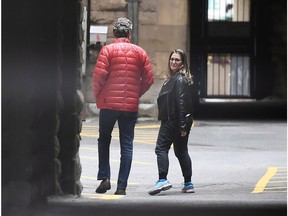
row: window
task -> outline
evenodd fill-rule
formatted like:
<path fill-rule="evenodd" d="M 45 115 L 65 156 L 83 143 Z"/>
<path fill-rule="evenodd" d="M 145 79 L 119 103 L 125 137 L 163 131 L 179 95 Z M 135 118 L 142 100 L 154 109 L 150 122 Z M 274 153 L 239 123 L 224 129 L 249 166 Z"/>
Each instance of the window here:
<path fill-rule="evenodd" d="M 250 96 L 250 60 L 249 56 L 245 55 L 228 54 L 208 53 L 207 70 L 207 96 L 237 96 L 246 97 Z"/>
<path fill-rule="evenodd" d="M 250 20 L 250 0 L 208 0 L 208 21 L 218 21 L 237 22 L 249 22 Z"/>

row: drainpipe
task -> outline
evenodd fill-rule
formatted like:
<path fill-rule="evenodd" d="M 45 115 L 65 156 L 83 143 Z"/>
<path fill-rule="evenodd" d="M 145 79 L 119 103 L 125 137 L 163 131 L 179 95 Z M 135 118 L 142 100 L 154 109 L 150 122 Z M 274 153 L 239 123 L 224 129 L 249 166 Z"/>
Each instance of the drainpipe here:
<path fill-rule="evenodd" d="M 133 24 L 133 28 L 131 36 L 131 42 L 135 44 L 138 44 L 138 7 L 141 0 L 126 0 L 126 1 L 128 4 L 128 18 L 132 23 Z"/>

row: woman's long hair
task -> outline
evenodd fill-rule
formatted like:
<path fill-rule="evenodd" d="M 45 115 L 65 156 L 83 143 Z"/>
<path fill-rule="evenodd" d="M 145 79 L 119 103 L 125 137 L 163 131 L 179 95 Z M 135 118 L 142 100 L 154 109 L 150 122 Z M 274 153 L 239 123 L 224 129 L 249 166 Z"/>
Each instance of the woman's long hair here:
<path fill-rule="evenodd" d="M 168 80 L 172 75 L 173 77 L 174 72 L 171 70 L 170 65 L 170 60 L 171 56 L 175 53 L 179 54 L 182 62 L 183 63 L 183 67 L 181 68 L 179 72 L 183 74 L 184 74 L 188 81 L 189 85 L 193 84 L 192 76 L 189 70 L 188 62 L 187 61 L 187 57 L 186 53 L 182 50 L 181 49 L 177 49 L 173 51 L 172 51 L 169 56 L 168 61 L 168 74 L 167 72 Z"/>

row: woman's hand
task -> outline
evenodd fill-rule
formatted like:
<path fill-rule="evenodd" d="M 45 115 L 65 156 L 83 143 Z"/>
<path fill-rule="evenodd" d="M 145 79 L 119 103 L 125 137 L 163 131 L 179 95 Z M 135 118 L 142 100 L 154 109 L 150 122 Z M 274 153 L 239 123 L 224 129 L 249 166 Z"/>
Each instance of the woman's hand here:
<path fill-rule="evenodd" d="M 181 137 L 185 137 L 187 134 L 187 132 L 185 131 L 180 131 L 180 133 Z"/>

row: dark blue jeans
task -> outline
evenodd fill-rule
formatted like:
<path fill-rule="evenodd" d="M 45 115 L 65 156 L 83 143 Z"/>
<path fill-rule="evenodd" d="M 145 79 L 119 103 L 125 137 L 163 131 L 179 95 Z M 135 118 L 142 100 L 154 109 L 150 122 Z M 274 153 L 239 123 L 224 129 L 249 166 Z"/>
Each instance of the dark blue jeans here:
<path fill-rule="evenodd" d="M 166 179 L 168 174 L 169 164 L 169 160 L 168 155 L 172 142 L 174 145 L 174 152 L 180 164 L 183 176 L 185 181 L 191 181 L 192 171 L 192 164 L 191 159 L 188 153 L 188 148 L 187 144 L 191 126 L 192 123 L 188 125 L 188 133 L 185 137 L 181 137 L 180 134 L 179 127 L 177 121 L 170 121 L 162 121 L 160 127 L 156 145 L 155 152 L 157 156 L 157 160 L 158 168 L 159 179 Z"/>
<path fill-rule="evenodd" d="M 111 136 L 116 121 L 118 122 L 120 143 L 121 152 L 120 167 L 118 177 L 117 188 L 126 189 L 132 161 L 133 149 L 134 130 L 137 119 L 138 113 L 136 112 L 131 112 L 111 110 L 101 109 L 99 117 L 99 131 L 98 146 L 99 168 L 97 178 L 99 180 L 110 179 L 110 164 L 109 160 L 110 156 L 110 146 L 112 135 Z"/>

